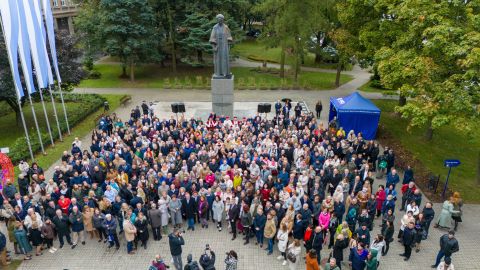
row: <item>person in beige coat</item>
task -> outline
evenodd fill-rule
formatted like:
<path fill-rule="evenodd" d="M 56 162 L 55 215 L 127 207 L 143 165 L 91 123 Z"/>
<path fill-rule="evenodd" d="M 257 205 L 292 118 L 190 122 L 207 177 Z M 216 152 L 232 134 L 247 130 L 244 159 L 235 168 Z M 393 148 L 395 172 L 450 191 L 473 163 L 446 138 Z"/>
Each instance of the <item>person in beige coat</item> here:
<path fill-rule="evenodd" d="M 132 254 L 136 253 L 133 251 L 133 242 L 135 238 L 136 232 L 136 228 L 132 223 L 130 220 L 130 217 L 125 217 L 125 218 L 123 222 L 123 229 L 125 234 L 125 238 L 127 242 L 127 250 L 128 254 Z"/>
<path fill-rule="evenodd" d="M 85 229 L 89 234 L 90 235 L 90 239 L 93 239 L 94 234 L 93 219 L 93 210 L 89 207 L 86 204 L 83 209 L 83 221 Z"/>
<path fill-rule="evenodd" d="M 265 224 L 264 231 L 264 236 L 267 240 L 268 242 L 268 249 L 267 247 L 268 253 L 266 254 L 271 255 L 273 252 L 273 241 L 276 234 L 276 227 L 275 222 L 271 214 L 267 214 L 267 220 Z"/>

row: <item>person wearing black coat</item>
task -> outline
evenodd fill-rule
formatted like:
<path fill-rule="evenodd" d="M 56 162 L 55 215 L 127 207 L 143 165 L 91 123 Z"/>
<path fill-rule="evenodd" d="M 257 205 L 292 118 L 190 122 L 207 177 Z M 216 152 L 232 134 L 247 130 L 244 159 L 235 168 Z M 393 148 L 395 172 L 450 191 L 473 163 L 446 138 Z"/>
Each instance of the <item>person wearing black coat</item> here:
<path fill-rule="evenodd" d="M 173 232 L 168 236 L 169 238 L 169 244 L 170 252 L 172 256 L 174 265 L 176 269 L 177 270 L 181 270 L 183 269 L 182 254 L 182 247 L 185 243 L 185 242 L 180 231 L 179 230 L 175 228 Z"/>
<path fill-rule="evenodd" d="M 148 221 L 143 212 L 139 212 L 134 224 L 137 230 L 137 237 L 135 242 L 135 246 L 139 245 L 138 244 L 138 240 L 140 240 L 144 249 L 147 249 L 147 242 L 149 237 L 148 228 Z"/>
<path fill-rule="evenodd" d="M 385 227 L 384 225 L 382 228 L 382 234 L 384 237 L 385 242 L 385 246 L 382 249 L 382 256 L 384 256 L 388 253 L 390 242 L 394 241 L 393 240 L 393 236 L 395 231 L 393 223 L 390 221 L 386 221 Z"/>
<path fill-rule="evenodd" d="M 322 247 L 324 239 L 322 230 L 320 226 L 316 226 L 315 230 L 310 239 L 311 239 L 311 248 L 315 250 L 316 251 L 317 259 L 317 260 L 320 266 L 320 261 L 321 259 L 320 254 Z"/>
<path fill-rule="evenodd" d="M 189 196 L 191 195 L 187 192 L 185 195 L 185 197 L 182 201 L 182 215 L 186 218 L 188 227 L 187 230 L 191 230 L 194 231 L 195 229 L 194 224 L 194 220 L 197 208 L 196 203 L 194 199 Z"/>
<path fill-rule="evenodd" d="M 405 227 L 404 232 L 402 238 L 402 242 L 404 246 L 404 253 L 399 255 L 405 257 L 404 259 L 405 261 L 409 260 L 409 259 L 411 255 L 412 247 L 415 243 L 416 234 L 415 225 L 413 222 L 410 222 L 406 228 Z"/>
<path fill-rule="evenodd" d="M 422 214 L 423 212 L 426 223 L 425 230 L 423 240 L 427 239 L 430 226 L 430 225 L 434 218 L 435 214 L 435 212 L 432 207 L 432 203 L 428 202 L 425 205 L 425 206 L 422 211 Z"/>
<path fill-rule="evenodd" d="M 303 220 L 302 219 L 302 215 L 297 213 L 296 218 L 293 228 L 293 232 L 292 232 L 294 240 L 295 239 L 302 240 L 307 226 L 305 221 Z"/>
<path fill-rule="evenodd" d="M 64 214 L 62 212 L 59 208 L 57 211 L 56 209 L 56 216 L 54 217 L 52 221 L 55 226 L 55 229 L 58 235 L 58 237 L 60 244 L 59 248 L 61 248 L 64 246 L 64 242 L 63 237 L 66 237 L 68 244 L 73 245 L 72 240 L 71 242 L 69 223 L 69 218 Z"/>
<path fill-rule="evenodd" d="M 239 218 L 240 209 L 240 205 L 238 204 L 228 204 L 230 199 L 231 198 L 227 198 L 227 204 L 229 208 L 227 214 L 228 215 L 227 218 L 231 228 L 232 232 L 232 241 L 236 239 L 237 234 L 236 225 L 237 221 Z"/>
<path fill-rule="evenodd" d="M 344 238 L 346 237 L 342 234 L 338 234 L 337 237 L 333 247 L 332 253 L 332 257 L 336 259 L 336 264 L 341 270 L 341 263 L 343 260 L 344 259 L 343 254 L 344 249 L 348 247 L 348 238 Z"/>
<path fill-rule="evenodd" d="M 440 262 L 443 257 L 447 258 L 451 258 L 452 254 L 459 251 L 459 245 L 457 240 L 455 237 L 455 230 L 451 230 L 447 233 L 449 234 L 444 234 L 440 239 L 440 249 L 437 255 L 435 264 L 431 266 L 431 267 L 436 269 L 440 263 Z"/>
<path fill-rule="evenodd" d="M 208 243 L 204 253 L 204 254 L 201 255 L 199 261 L 200 264 L 204 270 L 215 270 L 215 261 L 216 257 L 215 253 L 212 250 L 211 251 L 209 246 Z"/>

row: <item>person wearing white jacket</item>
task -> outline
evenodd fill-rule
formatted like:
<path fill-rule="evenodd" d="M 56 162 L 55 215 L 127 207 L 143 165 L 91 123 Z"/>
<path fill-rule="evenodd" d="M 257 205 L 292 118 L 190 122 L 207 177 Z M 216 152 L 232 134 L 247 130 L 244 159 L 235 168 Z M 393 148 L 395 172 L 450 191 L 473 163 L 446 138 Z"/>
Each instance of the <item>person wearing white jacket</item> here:
<path fill-rule="evenodd" d="M 287 265 L 286 250 L 288 242 L 288 229 L 285 223 L 282 223 L 279 230 L 278 229 L 277 236 L 278 244 L 278 248 L 281 253 L 281 255 L 277 257 L 277 260 L 282 260 L 283 258 L 283 262 L 282 265 Z"/>
<path fill-rule="evenodd" d="M 288 259 L 290 257 L 287 255 L 289 270 L 296 270 L 300 260 L 301 246 L 300 240 L 296 239 L 288 246 L 288 248 L 287 253 L 291 253 L 294 258 L 293 260 Z"/>

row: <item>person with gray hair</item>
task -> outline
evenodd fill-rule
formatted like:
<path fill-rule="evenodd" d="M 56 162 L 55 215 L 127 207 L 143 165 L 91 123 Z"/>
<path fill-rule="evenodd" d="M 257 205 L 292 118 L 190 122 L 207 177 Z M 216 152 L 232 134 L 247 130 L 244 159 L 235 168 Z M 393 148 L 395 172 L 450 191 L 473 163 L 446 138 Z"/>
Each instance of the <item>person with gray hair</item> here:
<path fill-rule="evenodd" d="M 69 217 L 70 224 L 71 224 L 73 242 L 72 249 L 74 249 L 77 245 L 79 240 L 81 241 L 82 245 L 86 245 L 85 244 L 84 225 L 82 212 L 79 211 L 78 206 L 73 206 L 72 211 Z"/>
<path fill-rule="evenodd" d="M 325 266 L 324 270 L 340 270 L 339 266 L 336 263 L 336 259 L 334 258 L 330 258 L 329 263 L 325 264 Z"/>

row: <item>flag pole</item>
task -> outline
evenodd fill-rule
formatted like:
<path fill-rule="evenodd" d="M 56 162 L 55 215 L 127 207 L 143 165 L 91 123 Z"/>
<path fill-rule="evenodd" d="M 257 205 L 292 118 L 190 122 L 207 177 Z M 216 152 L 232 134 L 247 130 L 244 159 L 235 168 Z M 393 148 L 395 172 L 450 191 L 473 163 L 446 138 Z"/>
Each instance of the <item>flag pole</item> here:
<path fill-rule="evenodd" d="M 39 140 L 40 146 L 41 146 L 41 150 L 43 154 L 46 154 L 41 136 L 41 135 L 38 123 L 36 116 L 34 107 L 32 101 L 30 93 L 27 93 L 32 112 L 33 118 L 35 123 L 35 127 L 36 127 Z"/>
<path fill-rule="evenodd" d="M 30 138 L 28 132 L 28 128 L 27 128 L 23 112 L 21 104 L 20 98 L 17 99 L 17 102 L 19 107 L 21 119 L 24 128 L 25 134 L 25 136 L 27 143 L 30 155 L 32 162 L 36 162 L 35 161 L 31 145 Z M 18 98 L 18 93 L 17 92 L 17 96 Z"/>
<path fill-rule="evenodd" d="M 47 126 L 47 128 L 51 142 L 52 147 L 53 146 L 55 145 L 54 142 L 53 138 L 49 121 L 45 105 L 43 97 L 42 89 L 39 89 L 40 96 L 42 105 L 45 118 Z M 52 104 L 53 106 L 55 105 L 53 104 Z"/>
<path fill-rule="evenodd" d="M 52 92 L 51 86 L 49 83 L 49 91 L 52 104 L 53 108 L 53 111 L 57 126 L 59 136 L 59 140 L 63 142 L 63 138 L 60 125 L 59 123 L 58 116 L 55 103 L 54 100 Z"/>
<path fill-rule="evenodd" d="M 65 105 L 64 102 L 63 94 L 60 81 L 57 80 L 59 89 L 60 96 L 62 105 L 65 118 L 66 122 L 66 123 L 68 134 L 69 135 L 71 134 L 69 125 L 68 118 Z"/>

